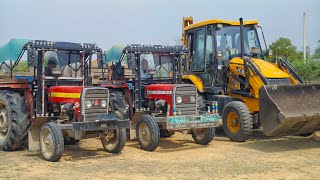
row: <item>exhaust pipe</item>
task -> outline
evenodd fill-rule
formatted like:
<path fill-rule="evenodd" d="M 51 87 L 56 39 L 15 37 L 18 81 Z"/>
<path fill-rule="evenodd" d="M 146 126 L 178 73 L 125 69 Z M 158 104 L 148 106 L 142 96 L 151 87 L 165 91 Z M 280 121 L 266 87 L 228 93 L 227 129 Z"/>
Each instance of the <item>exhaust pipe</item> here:
<path fill-rule="evenodd" d="M 243 60 L 244 54 L 244 46 L 243 31 L 243 18 L 241 18 L 239 19 L 240 23 L 240 35 L 241 49 L 241 57 Z"/>

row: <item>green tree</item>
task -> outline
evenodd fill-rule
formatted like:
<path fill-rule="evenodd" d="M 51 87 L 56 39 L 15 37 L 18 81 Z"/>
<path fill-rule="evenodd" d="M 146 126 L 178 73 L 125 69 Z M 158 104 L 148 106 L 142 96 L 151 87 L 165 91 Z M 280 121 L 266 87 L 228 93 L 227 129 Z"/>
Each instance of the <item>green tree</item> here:
<path fill-rule="evenodd" d="M 315 50 L 313 55 L 313 59 L 320 59 L 320 41 L 319 39 L 319 44 L 317 48 Z"/>
<path fill-rule="evenodd" d="M 13 70 L 15 72 L 28 72 L 29 71 L 29 67 L 28 66 L 27 61 L 20 61 L 18 65 L 17 64 Z"/>
<path fill-rule="evenodd" d="M 319 41 L 319 46 L 315 51 L 313 55 L 311 57 L 310 49 L 311 48 L 307 47 L 307 59 L 306 63 L 304 63 L 303 58 L 303 52 L 301 51 L 297 51 L 296 47 L 292 44 L 290 39 L 282 37 L 279 38 L 279 39 L 274 42 L 270 45 L 270 49 L 272 49 L 274 53 L 274 55 L 279 57 L 281 56 L 286 58 L 295 68 L 298 74 L 307 82 L 319 82 L 320 78 L 320 43 Z"/>
<path fill-rule="evenodd" d="M 304 62 L 300 60 L 296 60 L 292 62 L 292 64 L 295 68 L 298 73 L 305 81 L 309 83 L 312 81 L 318 81 L 320 77 L 320 62 L 310 59 L 304 64 Z"/>
<path fill-rule="evenodd" d="M 296 46 L 293 45 L 290 39 L 283 37 L 281 37 L 278 39 L 270 45 L 270 49 L 273 51 L 274 55 L 279 56 L 277 57 L 281 56 L 285 58 L 290 61 L 292 61 L 297 58 L 297 50 Z"/>

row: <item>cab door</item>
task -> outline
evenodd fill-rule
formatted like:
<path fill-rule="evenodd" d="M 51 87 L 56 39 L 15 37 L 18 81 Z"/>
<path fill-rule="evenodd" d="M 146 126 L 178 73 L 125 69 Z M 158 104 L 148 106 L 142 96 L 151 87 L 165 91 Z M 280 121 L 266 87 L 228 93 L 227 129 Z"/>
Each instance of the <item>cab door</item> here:
<path fill-rule="evenodd" d="M 212 34 L 212 30 L 211 26 L 207 27 L 203 27 L 187 32 L 187 35 L 188 47 L 190 51 L 190 71 L 194 74 L 198 76 L 202 81 L 203 87 L 209 89 L 212 87 L 213 77 L 213 71 L 212 67 L 213 63 L 212 57 L 213 59 L 213 52 L 214 42 Z"/>

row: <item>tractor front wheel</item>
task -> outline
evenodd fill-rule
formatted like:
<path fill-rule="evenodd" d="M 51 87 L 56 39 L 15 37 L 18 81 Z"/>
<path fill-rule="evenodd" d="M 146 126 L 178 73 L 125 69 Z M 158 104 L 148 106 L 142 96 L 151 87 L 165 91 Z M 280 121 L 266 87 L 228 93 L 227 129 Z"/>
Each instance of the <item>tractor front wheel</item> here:
<path fill-rule="evenodd" d="M 43 125 L 41 129 L 40 136 L 40 147 L 43 158 L 48 161 L 54 162 L 59 161 L 62 156 L 64 149 L 64 142 L 63 135 L 61 129 L 58 124 L 50 122 Z"/>
<path fill-rule="evenodd" d="M 142 115 L 137 123 L 136 130 L 136 136 L 141 149 L 148 151 L 154 151 L 157 147 L 159 143 L 160 139 L 160 133 L 158 125 L 154 118 L 150 115 Z"/>
<path fill-rule="evenodd" d="M 253 125 L 253 121 L 252 116 L 246 105 L 242 102 L 238 101 L 234 101 L 227 104 L 224 109 L 222 118 L 223 120 L 223 126 L 225 133 L 230 140 L 237 142 L 244 142 L 250 138 L 252 134 Z"/>
<path fill-rule="evenodd" d="M 109 131 L 105 134 L 100 135 L 100 138 L 103 146 L 106 151 L 112 153 L 118 153 L 124 148 L 126 141 L 126 129 L 122 128 L 121 129 L 117 129 L 107 130 Z"/>
<path fill-rule="evenodd" d="M 191 130 L 191 133 L 194 140 L 197 144 L 206 145 L 208 145 L 213 139 L 215 135 L 215 128 L 213 127 L 209 127 L 211 128 L 204 128 Z"/>

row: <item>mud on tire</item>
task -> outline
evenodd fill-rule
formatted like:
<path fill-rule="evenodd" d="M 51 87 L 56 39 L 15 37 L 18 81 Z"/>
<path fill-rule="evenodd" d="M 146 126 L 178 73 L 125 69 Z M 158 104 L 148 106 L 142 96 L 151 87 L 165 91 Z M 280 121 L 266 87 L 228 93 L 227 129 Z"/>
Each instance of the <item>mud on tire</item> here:
<path fill-rule="evenodd" d="M 0 91 L 0 116 L 1 114 L 0 121 L 0 150 L 9 151 L 15 150 L 21 147 L 27 143 L 27 137 L 29 125 L 28 115 L 24 99 L 20 94 L 12 91 Z M 5 120 L 2 118 L 6 118 Z"/>

